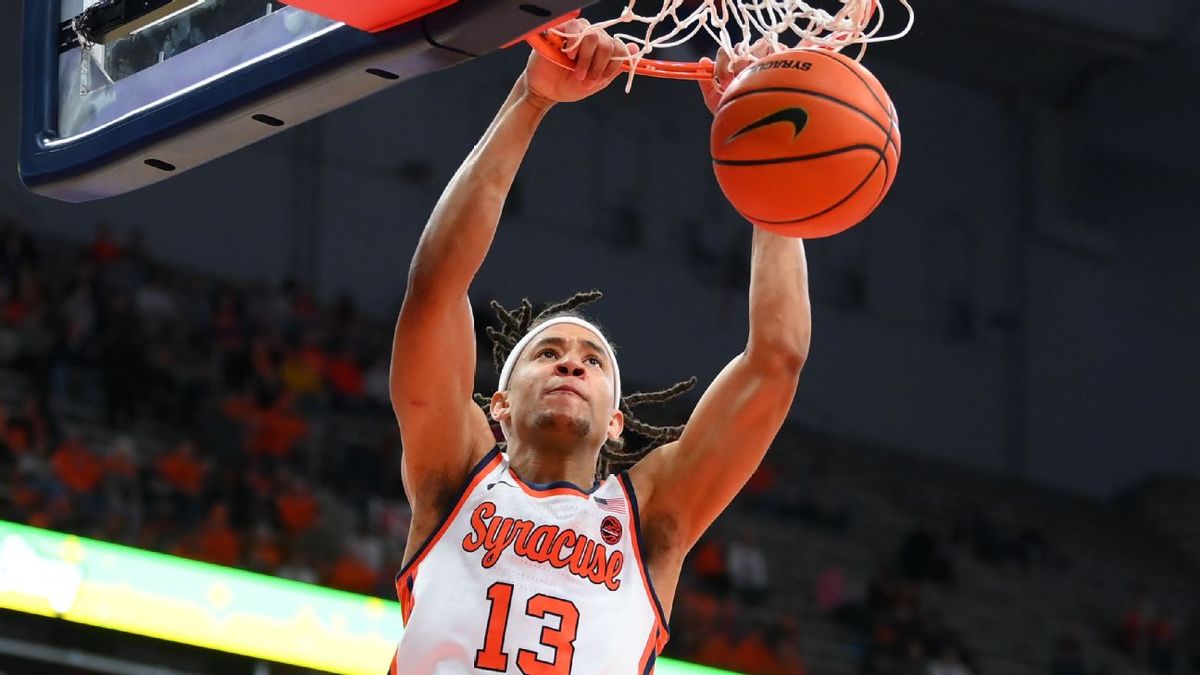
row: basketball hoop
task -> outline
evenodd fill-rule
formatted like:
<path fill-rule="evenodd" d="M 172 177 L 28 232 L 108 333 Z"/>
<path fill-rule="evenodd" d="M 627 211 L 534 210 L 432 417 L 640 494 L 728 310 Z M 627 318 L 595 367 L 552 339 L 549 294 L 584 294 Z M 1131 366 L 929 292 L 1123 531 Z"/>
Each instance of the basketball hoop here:
<path fill-rule="evenodd" d="M 908 13 L 908 20 L 903 30 L 891 35 L 879 35 L 884 19 L 882 0 L 841 0 L 841 9 L 833 14 L 810 5 L 804 0 L 705 0 L 683 17 L 679 13 L 686 0 L 666 0 L 656 15 L 639 15 L 634 10 L 635 0 L 629 0 L 620 17 L 596 22 L 577 32 L 566 31 L 560 25 L 527 37 L 529 44 L 545 57 L 567 68 L 573 65 L 565 53 L 587 35 L 625 24 L 641 24 L 646 27 L 640 36 L 627 32 L 614 32 L 615 37 L 636 47 L 636 51 L 624 58 L 623 70 L 630 73 L 630 84 L 635 74 L 672 79 L 707 79 L 713 76 L 713 63 L 664 61 L 648 57 L 653 50 L 677 46 L 703 32 L 708 34 L 733 65 L 741 61 L 756 61 L 759 57 L 751 53 L 751 46 L 763 39 L 771 54 L 796 49 L 824 49 L 838 51 L 855 44 L 864 45 L 857 58 L 861 59 L 867 44 L 897 39 L 907 34 L 913 25 L 914 12 L 908 0 L 898 0 Z M 736 41 L 730 33 L 731 22 L 741 34 Z"/>

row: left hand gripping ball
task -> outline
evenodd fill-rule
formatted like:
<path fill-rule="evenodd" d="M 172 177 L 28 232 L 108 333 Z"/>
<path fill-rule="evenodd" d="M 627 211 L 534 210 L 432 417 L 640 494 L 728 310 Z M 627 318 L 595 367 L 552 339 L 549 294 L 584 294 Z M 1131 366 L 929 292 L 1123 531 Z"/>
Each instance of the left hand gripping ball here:
<path fill-rule="evenodd" d="M 883 87 L 871 73 L 852 59 L 831 51 L 801 50 L 770 55 L 744 70 L 725 91 L 715 113 L 710 142 L 715 173 L 722 190 L 737 211 L 759 227 L 790 237 L 815 238 L 837 234 L 862 221 L 879 205 L 894 180 L 900 156 L 900 135 L 895 108 Z"/>

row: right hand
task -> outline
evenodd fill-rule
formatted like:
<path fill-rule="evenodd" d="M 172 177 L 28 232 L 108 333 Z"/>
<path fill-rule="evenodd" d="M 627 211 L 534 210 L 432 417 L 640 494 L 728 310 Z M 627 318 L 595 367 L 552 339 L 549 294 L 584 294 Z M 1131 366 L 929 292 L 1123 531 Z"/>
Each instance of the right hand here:
<path fill-rule="evenodd" d="M 569 70 L 542 57 L 536 50 L 531 52 L 524 75 L 526 86 L 531 95 L 547 103 L 570 102 L 581 100 L 605 88 L 621 71 L 621 57 L 634 51 L 633 45 L 627 45 L 605 33 L 594 33 L 585 37 L 566 55 L 574 61 L 574 68 Z M 589 24 L 584 19 L 575 19 L 562 25 L 568 31 L 580 31 Z"/>

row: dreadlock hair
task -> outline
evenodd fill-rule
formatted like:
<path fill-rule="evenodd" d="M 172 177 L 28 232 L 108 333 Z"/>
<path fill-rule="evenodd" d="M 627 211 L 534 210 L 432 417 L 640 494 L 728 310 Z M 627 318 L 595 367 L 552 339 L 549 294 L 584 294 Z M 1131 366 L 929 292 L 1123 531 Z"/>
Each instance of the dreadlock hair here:
<path fill-rule="evenodd" d="M 664 389 L 647 392 L 635 392 L 622 397 L 618 405 L 624 416 L 625 428 L 643 438 L 645 442 L 632 449 L 627 446 L 624 438 L 606 439 L 597 461 L 596 478 L 601 480 L 608 475 L 630 468 L 656 447 L 679 438 L 685 426 L 655 426 L 638 419 L 633 413 L 634 407 L 671 400 L 691 389 L 696 384 L 696 378 L 692 377 Z M 600 290 L 578 292 L 564 301 L 548 305 L 535 315 L 532 304 L 526 297 L 516 309 L 509 310 L 494 300 L 489 303 L 502 324 L 499 330 L 489 326 L 484 330 L 493 343 L 492 353 L 494 365 L 498 374 L 508 357 L 519 341 L 533 329 L 549 320 L 562 317 L 583 318 L 576 309 L 602 298 Z M 489 399 L 477 393 L 474 398 L 483 408 L 489 420 L 495 423 L 491 416 Z"/>

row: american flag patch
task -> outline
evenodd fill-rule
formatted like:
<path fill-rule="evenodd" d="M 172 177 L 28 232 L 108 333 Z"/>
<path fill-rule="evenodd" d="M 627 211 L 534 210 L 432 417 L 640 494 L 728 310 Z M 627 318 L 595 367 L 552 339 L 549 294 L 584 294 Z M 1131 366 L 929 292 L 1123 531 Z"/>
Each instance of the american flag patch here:
<path fill-rule="evenodd" d="M 594 497 L 595 501 L 601 510 L 623 515 L 627 513 L 626 500 L 623 498 L 617 498 L 607 499 L 599 497 Z"/>

